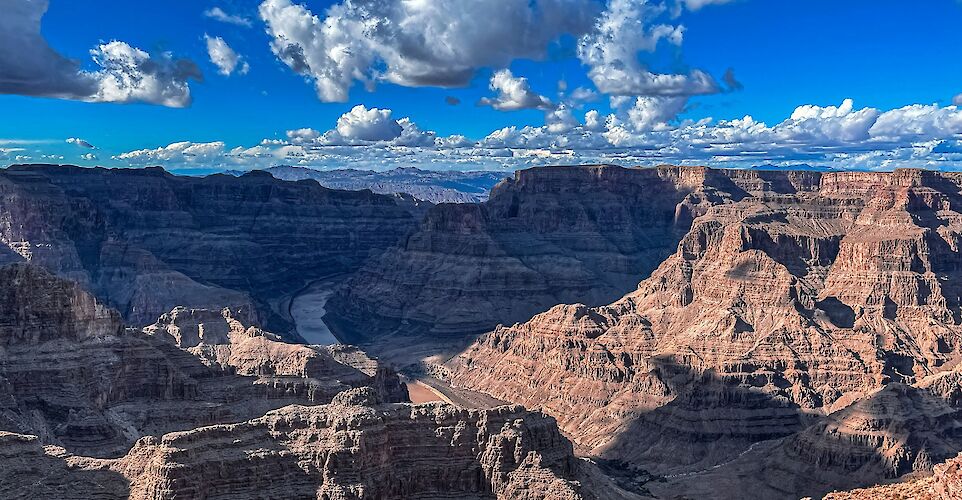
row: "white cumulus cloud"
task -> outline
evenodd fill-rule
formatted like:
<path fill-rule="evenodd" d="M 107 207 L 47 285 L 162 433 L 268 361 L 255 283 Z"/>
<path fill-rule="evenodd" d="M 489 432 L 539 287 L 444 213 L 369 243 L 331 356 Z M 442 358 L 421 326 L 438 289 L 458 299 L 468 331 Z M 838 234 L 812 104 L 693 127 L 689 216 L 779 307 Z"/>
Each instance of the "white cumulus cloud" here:
<path fill-rule="evenodd" d="M 186 107 L 192 102 L 188 82 L 188 78 L 201 79 L 202 75 L 194 63 L 183 59 L 175 60 L 167 53 L 153 59 L 147 52 L 120 41 L 110 41 L 91 50 L 91 55 L 101 69 L 91 74 L 97 82 L 97 91 L 85 100 L 122 103 L 143 102 L 171 107 Z"/>
<path fill-rule="evenodd" d="M 564 34 L 582 35 L 591 27 L 601 4 L 595 0 L 498 0 L 476 1 L 452 0 L 417 1 L 391 0 L 345 0 L 330 7 L 322 19 L 307 8 L 287 0 L 265 0 L 259 7 L 260 17 L 266 22 L 274 54 L 293 70 L 313 81 L 319 98 L 329 102 L 345 102 L 352 86 L 358 81 L 370 90 L 380 81 L 415 87 L 420 86 L 458 87 L 468 84 L 480 67 L 503 68 L 517 58 L 538 59 L 544 57 L 547 46 Z"/>
<path fill-rule="evenodd" d="M 607 8 L 597 21 L 593 30 L 580 39 L 578 50 L 579 59 L 589 67 L 589 77 L 598 89 L 605 94 L 625 96 L 655 95 L 664 96 L 685 96 L 718 93 L 718 83 L 707 73 L 696 69 L 684 74 L 665 74 L 652 72 L 639 61 L 638 54 L 643 51 L 653 52 L 661 41 L 681 46 L 684 35 L 684 26 L 652 22 L 665 13 L 667 8 L 665 4 L 640 0 L 610 0 Z"/>
<path fill-rule="evenodd" d="M 204 16 L 218 21 L 239 26 L 248 27 L 252 26 L 251 20 L 239 15 L 229 14 L 219 7 L 216 6 L 202 12 Z"/>
<path fill-rule="evenodd" d="M 153 149 L 141 149 L 123 153 L 114 157 L 115 159 L 144 164 L 155 162 L 182 161 L 200 162 L 214 159 L 224 153 L 225 143 L 220 141 L 201 143 L 197 143 L 189 141 L 183 141 L 170 144 L 166 146 Z"/>
<path fill-rule="evenodd" d="M 374 108 L 369 109 L 362 105 L 357 105 L 349 112 L 338 118 L 335 131 L 343 138 L 347 140 L 372 141 L 388 141 L 399 137 L 403 129 L 397 120 L 393 119 L 391 110 Z"/>
<path fill-rule="evenodd" d="M 206 34 L 204 36 L 210 61 L 218 67 L 219 73 L 225 76 L 229 76 L 236 71 L 240 74 L 246 74 L 249 70 L 249 64 L 219 36 L 212 37 Z"/>
<path fill-rule="evenodd" d="M 96 149 L 90 142 L 80 138 L 73 137 L 66 139 L 66 143 L 89 149 Z"/>
<path fill-rule="evenodd" d="M 490 106 L 501 111 L 511 111 L 525 109 L 537 109 L 548 110 L 556 107 L 549 99 L 535 92 L 531 88 L 527 78 L 514 76 L 510 69 L 504 69 L 495 72 L 490 79 L 489 88 L 498 94 L 493 98 L 482 98 L 478 104 Z"/>
<path fill-rule="evenodd" d="M 200 79 L 201 75 L 195 64 L 188 60 L 175 58 L 166 53 L 153 56 L 122 41 L 112 41 L 100 44 L 89 52 L 98 69 L 92 71 L 82 70 L 78 63 L 61 55 L 49 46 L 41 34 L 41 20 L 48 7 L 49 0 L 5 1 L 0 19 L 0 93 L 80 100 L 94 102 L 143 102 L 173 107 L 184 107 L 191 103 L 189 79 Z"/>

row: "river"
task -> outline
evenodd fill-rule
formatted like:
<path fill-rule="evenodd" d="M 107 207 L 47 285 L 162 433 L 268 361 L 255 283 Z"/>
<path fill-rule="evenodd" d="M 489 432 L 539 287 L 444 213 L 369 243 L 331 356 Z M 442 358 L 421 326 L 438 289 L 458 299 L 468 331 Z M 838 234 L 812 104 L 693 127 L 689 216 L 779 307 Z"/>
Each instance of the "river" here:
<path fill-rule="evenodd" d="M 289 310 L 289 314 L 296 326 L 296 332 L 310 344 L 319 345 L 329 345 L 339 343 L 322 319 L 326 311 L 326 303 L 338 282 L 323 280 L 312 283 L 291 299 Z"/>

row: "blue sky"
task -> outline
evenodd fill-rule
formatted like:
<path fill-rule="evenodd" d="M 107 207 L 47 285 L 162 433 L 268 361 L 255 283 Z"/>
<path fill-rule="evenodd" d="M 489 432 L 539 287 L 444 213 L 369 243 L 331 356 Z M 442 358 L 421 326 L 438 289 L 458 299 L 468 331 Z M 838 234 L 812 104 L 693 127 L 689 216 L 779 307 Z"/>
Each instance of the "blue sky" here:
<path fill-rule="evenodd" d="M 882 1 L 647 0 L 422 0 L 423 10 L 400 12 L 401 0 L 374 1 L 373 17 L 394 25 L 426 24 L 350 47 L 349 53 L 363 61 L 339 67 L 323 56 L 342 36 L 349 37 L 365 1 L 339 2 L 268 0 L 277 9 L 268 13 L 260 1 L 174 1 L 168 2 L 0 0 L 21 8 L 0 25 L 0 128 L 0 162 L 43 161 L 112 166 L 159 164 L 178 171 L 261 167 L 285 163 L 323 168 L 350 165 L 379 169 L 412 164 L 430 168 L 516 168 L 534 164 L 591 161 L 650 164 L 666 162 L 737 165 L 814 163 L 839 168 L 885 168 L 915 166 L 952 169 L 962 165 L 962 117 L 951 101 L 962 92 L 962 66 L 954 55 L 962 48 L 962 3 L 952 0 L 918 2 Z M 41 37 L 57 56 L 80 63 L 72 71 L 83 76 L 66 92 L 45 87 L 52 80 L 71 80 L 75 75 L 47 71 L 29 26 L 30 16 L 42 13 Z M 100 51 L 100 60 L 119 57 L 119 51 L 141 49 L 144 58 L 136 67 L 106 72 L 91 58 L 91 50 L 113 41 L 123 42 Z M 665 75 L 695 80 L 694 71 L 711 80 L 696 87 L 682 83 L 670 89 L 632 84 L 636 75 Z M 240 59 L 229 76 L 219 72 L 205 38 L 219 37 Z M 332 84 L 345 100 L 322 95 L 315 85 L 333 66 L 367 75 Z M 172 101 L 137 86 L 142 73 L 125 82 L 130 71 L 151 71 L 164 67 L 156 82 L 175 94 Z M 460 37 L 459 32 L 496 30 L 499 24 L 527 34 L 500 46 L 480 35 Z M 334 18 L 343 33 L 297 31 L 314 15 L 320 23 Z M 439 11 L 462 27 L 439 38 L 432 16 Z M 278 43 L 304 54 L 305 69 L 276 49 Z M 468 74 L 440 89 L 435 82 L 466 65 Z M 190 60 L 199 71 L 172 69 L 175 60 Z M 119 71 L 126 89 L 102 86 Z M 674 35 L 636 37 L 660 26 Z M 806 116 L 790 120 L 798 106 L 813 105 Z M 575 88 L 594 95 L 593 99 L 573 99 Z M 94 149 L 67 143 L 66 138 L 80 138 Z M 594 110 L 599 118 L 591 128 L 584 115 Z M 584 53 L 584 46 L 599 48 L 600 59 Z M 495 88 L 493 76 L 501 71 L 504 89 Z M 25 85 L 2 84 L 28 74 Z M 214 9 L 233 18 L 224 21 L 211 14 Z M 296 129 L 313 129 L 306 136 L 287 133 Z M 927 108 L 893 114 L 913 104 Z M 313 48 L 308 44 L 322 35 L 329 38 Z M 750 114 L 753 122 L 729 124 Z M 724 80 L 730 68 L 738 84 Z M 405 116 L 418 128 L 409 134 Z M 411 63 L 423 51 L 433 56 Z M 413 47 L 410 40 L 420 40 L 426 48 Z M 516 127 L 493 138 L 491 132 Z M 442 144 L 447 136 L 466 136 Z M 452 46 L 457 57 L 443 55 Z"/>

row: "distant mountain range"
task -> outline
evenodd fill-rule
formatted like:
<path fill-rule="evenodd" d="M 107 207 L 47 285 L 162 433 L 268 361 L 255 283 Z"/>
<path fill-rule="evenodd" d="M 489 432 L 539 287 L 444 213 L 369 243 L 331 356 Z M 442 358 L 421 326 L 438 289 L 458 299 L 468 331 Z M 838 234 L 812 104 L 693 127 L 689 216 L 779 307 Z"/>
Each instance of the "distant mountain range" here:
<path fill-rule="evenodd" d="M 382 172 L 354 169 L 320 170 L 314 168 L 282 165 L 264 169 L 278 179 L 292 181 L 312 179 L 324 186 L 332 189 L 355 190 L 368 189 L 378 194 L 391 194 L 406 193 L 417 199 L 434 203 L 476 203 L 486 201 L 492 187 L 505 178 L 512 177 L 513 173 L 483 171 L 443 171 L 425 170 L 413 167 L 401 168 Z M 769 164 L 763 164 L 747 168 L 751 170 L 780 171 L 788 170 L 825 172 L 835 170 L 829 167 L 805 164 L 799 164 L 786 167 Z M 228 171 L 224 173 L 237 176 L 243 175 L 246 171 Z"/>
<path fill-rule="evenodd" d="M 514 173 L 475 171 L 471 172 L 449 171 L 432 171 L 415 168 L 399 168 L 384 172 L 350 169 L 343 169 L 323 171 L 305 167 L 287 166 L 276 166 L 264 170 L 279 179 L 293 181 L 309 179 L 315 180 L 323 186 L 334 189 L 355 190 L 369 189 L 375 193 L 382 194 L 407 193 L 418 199 L 435 203 L 472 203 L 485 201 L 491 188 L 499 182 Z M 231 171 L 227 174 L 240 175 L 244 173 Z"/>

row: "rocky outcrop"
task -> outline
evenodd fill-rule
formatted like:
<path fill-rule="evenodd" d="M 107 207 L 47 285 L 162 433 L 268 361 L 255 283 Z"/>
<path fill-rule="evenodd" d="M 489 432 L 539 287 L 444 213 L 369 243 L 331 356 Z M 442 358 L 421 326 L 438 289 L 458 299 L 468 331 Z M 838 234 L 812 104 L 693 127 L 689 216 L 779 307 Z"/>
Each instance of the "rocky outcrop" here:
<path fill-rule="evenodd" d="M 14 264 L 0 269 L 0 431 L 37 435 L 44 444 L 60 446 L 73 453 L 106 457 L 123 455 L 139 437 L 218 423 L 243 421 L 292 403 L 317 404 L 329 402 L 338 392 L 357 387 L 368 387 L 383 401 L 407 401 L 407 393 L 396 375 L 351 347 L 320 349 L 286 344 L 270 333 L 243 327 L 234 318 L 236 347 L 229 336 L 225 345 L 199 344 L 185 351 L 158 333 L 160 326 L 150 329 L 152 335 L 122 327 L 119 314 L 103 306 L 79 286 L 32 265 Z M 172 330 L 177 316 L 162 324 Z M 182 321 L 180 331 L 187 332 L 187 325 Z"/>
<path fill-rule="evenodd" d="M 0 267 L 0 347 L 10 347 L 41 344 L 56 339 L 78 341 L 119 334 L 123 329 L 120 316 L 117 312 L 100 304 L 76 283 L 55 277 L 42 269 L 24 264 L 13 264 Z"/>
<path fill-rule="evenodd" d="M 372 359 L 356 347 L 342 344 L 319 346 L 286 343 L 279 336 L 256 327 L 245 325 L 243 318 L 248 316 L 245 311 L 226 308 L 220 311 L 189 309 L 180 307 L 160 317 L 156 323 L 145 328 L 144 333 L 168 340 L 200 359 L 203 363 L 217 369 L 245 376 L 289 379 L 293 383 L 306 385 L 309 400 L 328 400 L 334 395 L 350 387 L 369 386 L 377 392 L 380 401 L 408 401 L 407 391 L 394 371 Z"/>
<path fill-rule="evenodd" d="M 581 494 L 579 478 L 605 485 L 597 471 L 575 459 L 570 445 L 551 418 L 516 406 L 474 411 L 443 404 L 419 406 L 388 403 L 408 398 L 397 376 L 350 346 L 308 346 L 282 343 L 277 335 L 242 324 L 243 311 L 174 309 L 142 332 L 121 327 L 120 315 L 99 303 L 79 286 L 32 265 L 16 264 L 0 268 L 0 354 L 0 494 L 4 497 L 113 498 L 492 498 L 565 499 L 598 498 Z"/>
<path fill-rule="evenodd" d="M 617 487 L 590 464 L 577 459 L 552 418 L 516 405 L 477 411 L 440 403 L 417 406 L 395 403 L 408 395 L 396 376 L 352 346 L 312 346 L 287 344 L 271 333 L 243 324 L 244 311 L 175 309 L 144 330 L 122 328 L 119 314 L 101 304 L 78 285 L 31 264 L 15 264 L 0 268 L 0 456 L 0 496 L 7 498 L 237 498 L 399 499 L 404 498 L 552 499 L 637 498 Z"/>
<path fill-rule="evenodd" d="M 575 477 L 578 465 L 568 444 L 548 417 L 512 407 L 483 411 L 466 410 L 447 405 L 377 407 L 357 396 L 337 399 L 332 405 L 316 407 L 287 407 L 246 423 L 205 428 L 141 441 L 122 463 L 122 469 L 130 478 L 133 498 L 204 498 L 215 494 L 232 498 L 277 497 L 348 499 L 353 498 L 391 499 L 412 498 L 579 498 L 576 484 L 565 479 Z M 226 439 L 233 443 L 227 449 L 220 444 Z"/>
<path fill-rule="evenodd" d="M 195 308 L 252 307 L 264 320 L 271 319 L 267 302 L 283 294 L 292 293 L 311 280 L 352 271 L 371 255 L 392 245 L 417 224 L 413 215 L 391 196 L 330 190 L 310 181 L 294 182 L 280 181 L 261 171 L 239 176 L 216 175 L 200 178 L 174 176 L 158 168 L 136 169 L 109 169 L 42 165 L 15 165 L 0 171 L 0 261 L 25 260 L 77 281 L 133 324 L 145 325 L 177 306 Z"/>
<path fill-rule="evenodd" d="M 206 427 L 141 439 L 123 458 L 98 460 L 72 455 L 54 447 L 41 448 L 35 437 L 0 432 L 0 466 L 15 473 L 0 483 L 0 492 L 9 497 L 48 493 L 60 498 L 130 498 L 134 499 L 213 498 L 422 499 L 579 499 L 638 498 L 602 480 L 596 468 L 573 457 L 571 444 L 559 432 L 551 417 L 510 406 L 484 410 L 469 410 L 442 403 L 415 406 L 378 404 L 372 389 L 347 390 L 325 406 L 287 406 L 246 422 Z"/>
<path fill-rule="evenodd" d="M 801 173 L 761 176 L 759 172 L 725 172 L 731 197 L 716 198 L 679 241 L 676 251 L 624 298 L 605 306 L 566 305 L 553 308 L 527 322 L 493 330 L 448 364 L 452 383 L 540 409 L 554 416 L 578 445 L 610 459 L 623 460 L 669 476 L 704 470 L 734 460 L 756 443 L 783 439 L 795 445 L 795 459 L 810 465 L 799 478 L 837 462 L 859 470 L 849 475 L 864 483 L 924 470 L 962 447 L 955 441 L 958 397 L 934 397 L 928 389 L 914 385 L 951 367 L 960 357 L 959 291 L 960 178 L 953 174 L 899 170 L 893 173 Z M 944 381 L 938 393 L 958 394 L 957 384 Z M 881 429 L 907 438 L 883 438 L 874 433 Z M 805 489 L 782 490 L 787 497 Z"/>

